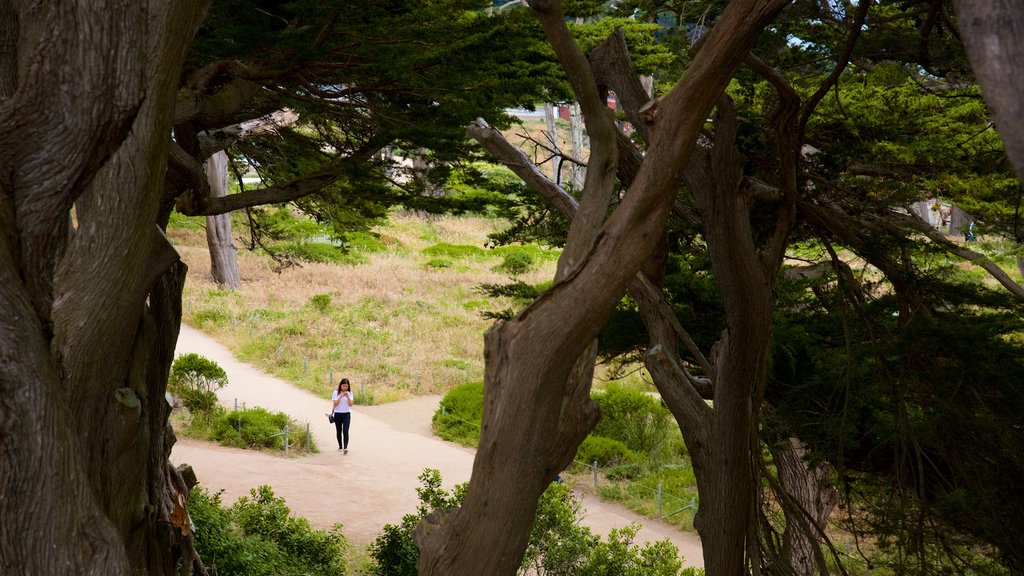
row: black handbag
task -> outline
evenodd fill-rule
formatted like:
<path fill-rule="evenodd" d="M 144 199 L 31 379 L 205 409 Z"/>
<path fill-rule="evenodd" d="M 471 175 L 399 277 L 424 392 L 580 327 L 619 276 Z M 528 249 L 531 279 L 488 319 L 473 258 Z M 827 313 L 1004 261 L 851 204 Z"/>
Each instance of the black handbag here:
<path fill-rule="evenodd" d="M 327 415 L 329 422 L 329 423 L 333 424 L 335 421 L 334 413 L 332 412 L 333 413 L 328 413 Z"/>

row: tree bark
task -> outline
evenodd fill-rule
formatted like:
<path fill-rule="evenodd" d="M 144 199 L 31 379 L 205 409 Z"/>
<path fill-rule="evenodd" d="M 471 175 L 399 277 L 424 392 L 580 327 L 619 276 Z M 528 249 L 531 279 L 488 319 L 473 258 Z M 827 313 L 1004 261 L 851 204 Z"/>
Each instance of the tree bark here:
<path fill-rule="evenodd" d="M 556 129 L 554 109 L 554 105 L 549 102 L 544 104 L 545 116 L 545 124 L 549 140 L 553 150 L 559 150 L 558 133 Z M 551 178 L 552 181 L 558 182 L 559 159 L 553 154 L 550 160 L 549 159 Z"/>
<path fill-rule="evenodd" d="M 828 465 L 824 463 L 811 464 L 805 460 L 806 448 L 798 438 L 791 438 L 783 445 L 772 450 L 773 460 L 778 471 L 778 478 L 787 500 L 782 507 L 787 521 L 783 533 L 783 559 L 787 567 L 797 576 L 812 576 L 816 574 L 826 574 L 824 559 L 817 553 L 820 549 L 818 542 L 823 534 L 832 511 L 838 502 L 838 494 L 831 484 Z"/>
<path fill-rule="evenodd" d="M 575 103 L 569 105 L 570 117 L 571 151 L 573 158 L 584 161 L 583 151 L 585 147 L 585 140 L 584 127 L 579 105 Z M 580 164 L 573 162 L 570 167 L 570 184 L 574 190 L 582 190 L 585 178 L 586 168 Z"/>
<path fill-rule="evenodd" d="M 211 274 L 215 282 L 232 290 L 240 287 L 240 274 L 237 261 L 237 250 L 233 243 L 230 213 L 207 216 L 206 234 L 211 260 Z M 228 157 L 226 152 L 220 150 L 206 161 L 206 171 L 212 198 L 219 198 L 227 195 Z"/>
<path fill-rule="evenodd" d="M 1024 35 L 1024 6 L 1012 0 L 954 0 L 959 29 L 971 68 L 980 86 L 1018 180 L 1024 182 L 1024 131 L 1020 130 L 1021 119 L 1024 114 L 1024 44 L 1021 40 Z"/>
<path fill-rule="evenodd" d="M 521 559 L 539 495 L 567 462 L 586 430 L 564 430 L 567 399 L 572 397 L 570 374 L 661 237 L 683 169 L 712 105 L 765 25 L 786 5 L 782 0 L 739 0 L 731 3 L 697 54 L 685 79 L 660 101 L 660 109 L 649 117 L 652 145 L 622 203 L 606 221 L 602 217 L 614 187 L 616 134 L 610 113 L 599 96 L 589 66 L 565 28 L 564 17 L 557 2 L 531 2 L 573 86 L 587 122 L 592 148 L 580 210 L 572 225 L 555 284 L 522 314 L 491 329 L 485 337 L 485 408 L 482 431 L 469 488 L 461 510 L 436 517 L 420 531 L 420 574 L 489 574 L 497 576 L 514 574 Z M 552 441 L 576 440 L 556 454 Z M 569 422 L 586 422 L 583 417 Z"/>
<path fill-rule="evenodd" d="M 173 438 L 167 426 L 169 410 L 164 393 L 178 327 L 184 269 L 157 224 L 175 91 L 186 50 L 206 4 L 180 1 L 157 4 L 97 1 L 17 5 L 20 71 L 17 86 L 0 107 L 0 261 L 0 553 L 0 572 L 7 574 L 174 574 L 179 559 L 192 557 L 191 533 L 180 521 L 188 483 L 167 461 Z"/>

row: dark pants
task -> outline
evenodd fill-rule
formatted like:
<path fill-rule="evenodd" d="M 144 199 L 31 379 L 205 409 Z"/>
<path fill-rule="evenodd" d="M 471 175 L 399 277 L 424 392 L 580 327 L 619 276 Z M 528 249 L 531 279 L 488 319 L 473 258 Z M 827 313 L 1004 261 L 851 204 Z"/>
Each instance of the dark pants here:
<path fill-rule="evenodd" d="M 337 438 L 339 449 L 347 448 L 349 441 L 349 430 L 351 419 L 351 412 L 345 413 L 337 412 L 334 413 Z"/>

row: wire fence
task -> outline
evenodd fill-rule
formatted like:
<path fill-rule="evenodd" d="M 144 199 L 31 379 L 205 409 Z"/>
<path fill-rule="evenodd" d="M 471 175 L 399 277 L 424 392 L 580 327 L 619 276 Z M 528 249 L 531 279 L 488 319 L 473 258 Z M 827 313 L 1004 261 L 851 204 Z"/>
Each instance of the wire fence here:
<path fill-rule="evenodd" d="M 283 436 L 284 448 L 284 453 L 288 455 L 291 445 L 291 437 L 294 433 L 289 424 L 285 424 L 281 431 L 267 436 L 266 439 L 270 439 Z M 312 453 L 312 436 L 310 428 L 310 423 L 307 419 L 305 423 L 305 433 L 303 437 L 305 441 L 305 448 L 306 452 Z M 245 402 L 241 402 L 241 408 L 239 408 L 239 403 L 237 398 L 235 398 L 233 411 L 237 413 L 240 409 L 243 413 L 246 409 Z M 242 432 L 242 419 L 238 418 L 236 422 L 237 431 L 241 437 Z"/>

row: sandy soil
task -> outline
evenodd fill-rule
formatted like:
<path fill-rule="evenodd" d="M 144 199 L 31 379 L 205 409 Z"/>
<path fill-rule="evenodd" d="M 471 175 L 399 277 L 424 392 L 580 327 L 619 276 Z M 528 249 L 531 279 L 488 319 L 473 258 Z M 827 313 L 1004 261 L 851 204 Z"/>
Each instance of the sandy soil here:
<path fill-rule="evenodd" d="M 371 542 L 385 523 L 397 524 L 405 514 L 414 513 L 418 501 L 415 490 L 419 486 L 418 477 L 426 467 L 440 470 L 446 488 L 470 480 L 474 451 L 432 436 L 430 421 L 441 397 L 434 396 L 378 406 L 354 406 L 348 455 L 337 451 L 334 425 L 327 422 L 330 389 L 325 386 L 322 398 L 265 374 L 239 361 L 223 346 L 195 329 L 183 325 L 177 347 L 177 353 L 196 352 L 218 363 L 228 373 L 229 383 L 218 395 L 224 406 L 261 406 L 273 411 L 285 412 L 298 421 L 308 423 L 321 452 L 312 456 L 296 457 L 276 456 L 181 438 L 170 455 L 173 464 L 190 463 L 202 485 L 213 492 L 223 490 L 223 501 L 229 504 L 255 487 L 266 483 L 285 501 L 295 515 L 306 517 L 320 529 L 341 522 L 346 536 L 359 546 Z M 641 517 L 617 505 L 603 502 L 578 490 L 585 512 L 581 522 L 603 537 L 612 529 L 635 523 L 643 525 L 636 539 L 642 542 L 669 539 L 679 548 L 687 566 L 704 566 L 698 538 L 666 524 Z"/>

